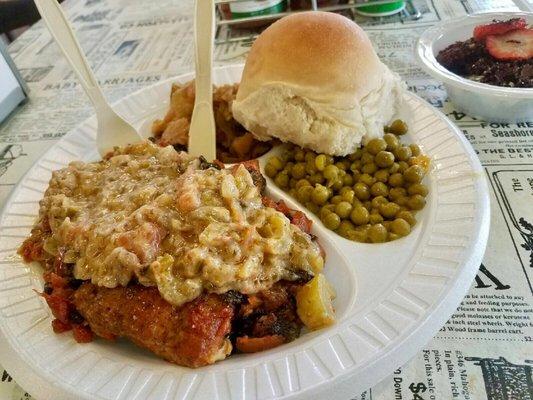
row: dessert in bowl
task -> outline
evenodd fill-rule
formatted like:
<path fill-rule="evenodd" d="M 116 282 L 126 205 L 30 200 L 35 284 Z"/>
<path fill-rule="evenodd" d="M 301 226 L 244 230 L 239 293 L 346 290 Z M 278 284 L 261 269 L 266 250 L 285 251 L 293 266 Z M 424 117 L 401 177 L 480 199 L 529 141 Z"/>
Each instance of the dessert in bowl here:
<path fill-rule="evenodd" d="M 474 117 L 496 122 L 518 122 L 530 120 L 533 114 L 533 90 L 531 86 L 533 79 L 533 36 L 531 26 L 533 19 L 532 13 L 520 13 L 509 12 L 479 14 L 446 21 L 431 28 L 424 32 L 417 42 L 416 55 L 421 65 L 427 73 L 444 83 L 451 102 L 460 110 Z"/>

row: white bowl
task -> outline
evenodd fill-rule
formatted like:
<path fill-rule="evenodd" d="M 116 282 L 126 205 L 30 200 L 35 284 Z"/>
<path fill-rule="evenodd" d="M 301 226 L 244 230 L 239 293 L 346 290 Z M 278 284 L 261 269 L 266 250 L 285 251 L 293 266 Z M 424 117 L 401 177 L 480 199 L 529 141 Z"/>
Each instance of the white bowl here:
<path fill-rule="evenodd" d="M 426 30 L 418 40 L 416 48 L 416 57 L 425 71 L 438 80 L 443 81 L 450 100 L 457 109 L 471 116 L 494 122 L 524 122 L 533 118 L 533 88 L 513 88 L 496 86 L 482 83 L 467 79 L 451 72 L 437 62 L 436 55 L 443 49 L 457 41 L 465 41 L 472 37 L 474 26 L 487 23 L 494 19 L 505 20 L 518 17 L 525 17 L 529 24 L 533 24 L 533 13 L 515 12 L 501 12 L 499 13 L 483 13 L 445 21 Z"/>

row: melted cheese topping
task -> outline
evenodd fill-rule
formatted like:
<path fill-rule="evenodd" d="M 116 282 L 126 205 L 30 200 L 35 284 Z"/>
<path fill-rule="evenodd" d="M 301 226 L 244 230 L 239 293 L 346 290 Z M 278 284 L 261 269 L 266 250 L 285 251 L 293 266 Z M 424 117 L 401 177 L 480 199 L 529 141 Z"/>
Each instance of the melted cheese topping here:
<path fill-rule="evenodd" d="M 249 173 L 241 164 L 236 170 L 199 169 L 200 162 L 184 153 L 178 153 L 171 147 L 161 147 L 146 142 L 115 150 L 106 160 L 93 163 L 73 162 L 66 168 L 54 172 L 48 189 L 41 203 L 40 217 L 47 219 L 52 231 L 44 246 L 46 251 L 55 255 L 62 251 L 66 263 L 74 263 L 74 275 L 76 279 L 90 280 L 96 285 L 108 287 L 125 286 L 134 278 L 144 285 L 156 285 L 164 299 L 177 306 L 192 300 L 204 292 L 223 293 L 232 289 L 247 294 L 267 289 L 279 280 L 296 280 L 302 270 L 312 275 L 321 271 L 323 263 L 319 248 L 310 236 L 291 224 L 287 217 L 274 209 L 263 206 L 260 194 Z"/>

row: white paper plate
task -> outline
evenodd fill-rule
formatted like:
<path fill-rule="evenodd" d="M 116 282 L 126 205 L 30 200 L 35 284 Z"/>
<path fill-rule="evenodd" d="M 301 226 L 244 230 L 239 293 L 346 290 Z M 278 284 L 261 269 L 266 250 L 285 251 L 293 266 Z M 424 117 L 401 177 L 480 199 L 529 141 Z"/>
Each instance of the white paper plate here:
<path fill-rule="evenodd" d="M 39 399 L 195 399 L 199 400 L 226 399 L 347 399 L 375 384 L 413 356 L 437 331 L 453 312 L 468 289 L 481 261 L 487 241 L 489 226 L 489 199 L 486 182 L 477 157 L 459 130 L 437 111 L 419 98 L 410 94 L 407 99 L 414 110 L 415 119 L 410 140 L 420 144 L 432 160 L 433 167 L 427 181 L 430 188 L 428 202 L 415 229 L 408 237 L 387 244 L 361 244 L 348 241 L 323 228 L 317 219 L 314 224 L 329 252 L 327 273 L 339 292 L 336 305 L 340 319 L 333 327 L 304 335 L 292 343 L 262 353 L 235 356 L 209 367 L 189 369 L 170 364 L 126 342 L 111 343 L 101 340 L 77 345 L 70 334 L 55 335 L 50 326 L 51 314 L 44 301 L 33 290 L 43 289 L 39 266 L 25 266 L 15 254 L 18 246 L 29 233 L 38 211 L 38 205 L 53 170 L 64 167 L 69 161 L 95 159 L 95 119 L 91 118 L 65 136 L 33 166 L 14 191 L 0 218 L 0 361 L 22 387 Z M 171 81 L 188 81 L 193 75 L 188 74 L 143 89 L 116 103 L 116 110 L 145 131 L 154 117 L 162 116 L 167 108 Z M 242 65 L 215 70 L 215 84 L 240 81 Z M 274 188 L 274 194 L 284 195 Z"/>
<path fill-rule="evenodd" d="M 521 12 L 497 12 L 474 14 L 446 20 L 427 29 L 418 39 L 415 51 L 415 55 L 422 68 L 430 75 L 439 81 L 443 82 L 450 100 L 459 111 L 463 111 L 470 116 L 493 122 L 512 123 L 531 120 L 533 113 L 533 88 L 502 87 L 474 81 L 460 76 L 448 70 L 437 61 L 436 57 L 441 50 L 458 41 L 465 41 L 472 37 L 473 31 L 476 26 L 489 23 L 494 20 L 508 20 L 512 18 L 525 18 L 528 24 L 533 24 L 533 13 Z"/>

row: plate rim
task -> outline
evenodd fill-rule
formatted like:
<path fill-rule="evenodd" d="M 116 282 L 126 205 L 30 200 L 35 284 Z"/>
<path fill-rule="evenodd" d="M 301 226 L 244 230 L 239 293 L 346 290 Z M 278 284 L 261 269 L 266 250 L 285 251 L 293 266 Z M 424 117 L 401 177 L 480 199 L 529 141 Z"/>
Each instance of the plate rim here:
<path fill-rule="evenodd" d="M 482 259 L 488 238 L 490 222 L 490 210 L 488 184 L 481 165 L 470 144 L 457 128 L 441 112 L 430 105 L 418 96 L 410 92 L 406 94 L 414 99 L 442 121 L 460 142 L 463 152 L 466 153 L 473 169 L 479 173 L 477 200 L 480 225 L 468 246 L 468 259 L 461 261 L 460 268 L 451 278 L 453 285 L 447 285 L 446 289 L 423 315 L 423 319 L 409 330 L 399 335 L 402 339 L 396 341 L 392 347 L 387 345 L 379 357 L 368 360 L 366 365 L 359 365 L 349 372 L 345 372 L 340 376 L 334 376 L 320 384 L 290 393 L 280 398 L 295 398 L 318 399 L 333 386 L 348 396 L 354 395 L 354 384 L 349 380 L 354 380 L 355 375 L 365 375 L 355 386 L 360 387 L 360 381 L 372 380 L 376 383 L 391 373 L 388 368 L 382 368 L 383 364 L 396 360 L 395 364 L 402 365 L 418 352 L 421 347 L 421 342 L 427 343 L 455 310 L 470 286 Z M 4 333 L 0 328 L 0 350 L 3 365 L 9 365 L 9 372 L 24 389 L 35 387 L 35 383 L 24 383 L 33 380 L 39 380 L 38 388 L 43 390 L 42 383 L 50 387 L 55 398 L 69 398 L 68 394 L 79 396 L 79 392 L 69 392 L 66 387 L 60 388 L 51 381 L 46 380 L 43 375 L 21 357 Z M 82 126 L 94 120 L 94 113 L 71 130 L 39 157 L 26 172 L 8 197 L 0 212 L 0 217 L 4 217 L 6 211 L 21 188 L 21 184 L 41 161 L 61 143 Z M 113 103 L 113 106 L 118 106 L 128 98 L 134 97 L 154 86 L 167 85 L 191 75 L 191 72 L 178 75 L 139 89 Z M 216 68 L 217 71 L 242 69 L 242 64 L 225 66 Z M 7 363 L 4 354 L 10 353 L 14 355 Z M 95 393 L 92 398 L 103 398 Z M 485 195 L 484 202 L 481 195 Z M 88 394 L 84 390 L 82 395 Z"/>

